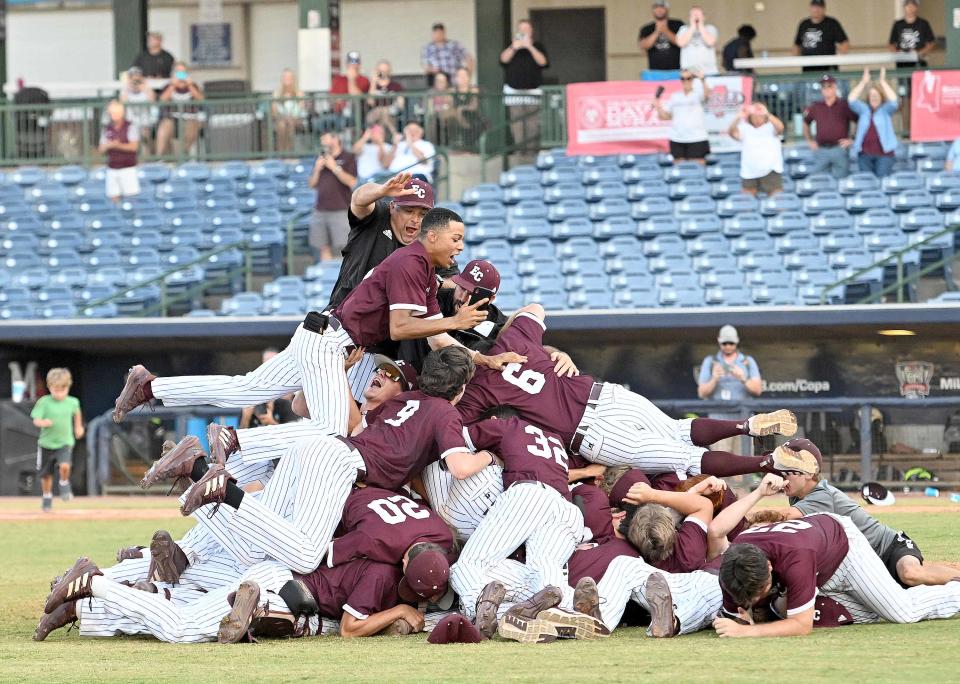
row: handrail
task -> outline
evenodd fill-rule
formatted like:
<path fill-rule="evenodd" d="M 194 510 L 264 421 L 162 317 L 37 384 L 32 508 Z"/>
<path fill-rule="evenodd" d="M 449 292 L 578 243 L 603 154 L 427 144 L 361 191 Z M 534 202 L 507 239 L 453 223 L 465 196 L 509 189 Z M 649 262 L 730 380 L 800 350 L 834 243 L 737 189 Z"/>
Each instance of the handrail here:
<path fill-rule="evenodd" d="M 903 273 L 903 255 L 916 250 L 929 242 L 948 234 L 952 234 L 960 230 L 960 224 L 949 227 L 892 253 L 880 260 L 824 287 L 820 297 L 820 305 L 827 304 L 828 293 L 835 288 L 854 282 L 861 276 L 875 269 L 885 266 L 889 263 L 896 261 L 897 267 L 897 278 L 896 282 L 860 300 L 858 304 L 872 303 L 879 300 L 884 294 L 897 290 L 897 303 L 903 303 L 903 286 L 911 284 L 928 273 L 940 268 L 953 258 L 953 256 L 938 261 L 905 277 Z"/>
<path fill-rule="evenodd" d="M 80 307 L 80 312 L 88 310 L 123 298 L 127 292 L 140 289 L 155 284 L 160 284 L 161 298 L 159 305 L 144 310 L 151 312 L 157 308 L 163 317 L 167 317 L 167 308 L 170 303 L 167 293 L 167 279 L 173 274 L 193 267 L 208 261 L 212 257 L 231 250 L 240 249 L 244 250 L 244 264 L 242 268 L 244 272 L 245 287 L 248 291 L 252 289 L 252 265 L 251 244 L 247 241 L 240 241 L 219 247 L 206 253 L 191 261 L 180 264 L 156 277 L 133 285 L 121 288 L 112 295 L 99 299 Z M 202 289 L 218 283 L 205 278 Z M 184 296 L 175 296 L 173 302 L 179 301 Z"/>

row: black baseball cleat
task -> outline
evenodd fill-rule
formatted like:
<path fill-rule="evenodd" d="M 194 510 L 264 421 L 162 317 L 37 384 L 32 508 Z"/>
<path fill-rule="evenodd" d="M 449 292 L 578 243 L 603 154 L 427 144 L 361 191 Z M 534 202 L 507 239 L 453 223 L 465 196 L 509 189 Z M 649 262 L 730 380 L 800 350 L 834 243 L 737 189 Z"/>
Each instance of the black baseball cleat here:
<path fill-rule="evenodd" d="M 102 574 L 98 566 L 87 557 L 81 557 L 70 570 L 66 572 L 52 588 L 44 606 L 44 612 L 50 614 L 65 602 L 91 597 L 91 581 L 93 577 Z"/>
<path fill-rule="evenodd" d="M 212 464 L 206 474 L 189 489 L 180 510 L 183 516 L 188 516 L 203 506 L 212 503 L 219 505 L 226 498 L 227 484 L 233 479 L 223 466 L 219 464 Z"/>
<path fill-rule="evenodd" d="M 207 438 L 210 450 L 210 455 L 213 462 L 225 465 L 228 457 L 240 448 L 235 431 L 228 426 L 221 425 L 217 423 L 210 423 L 207 428 Z"/>
<path fill-rule="evenodd" d="M 573 607 L 575 611 L 602 620 L 599 609 L 600 602 L 598 589 L 595 581 L 589 577 L 583 577 L 578 582 L 575 588 L 573 598 Z"/>
<path fill-rule="evenodd" d="M 669 638 L 677 635 L 677 626 L 671 592 L 665 577 L 660 573 L 653 573 L 648 578 L 644 588 L 644 595 L 647 600 L 651 617 L 650 630 L 651 636 L 657 638 Z"/>
<path fill-rule="evenodd" d="M 163 582 L 171 584 L 179 583 L 180 576 L 190 563 L 183 551 L 166 530 L 158 530 L 153 535 L 150 546 L 151 559 L 147 577 L 150 582 Z"/>
<path fill-rule="evenodd" d="M 499 621 L 498 634 L 503 638 L 513 640 L 522 643 L 546 643 L 556 641 L 558 637 L 556 628 L 548 621 L 535 618 L 528 618 L 517 615 L 512 615 L 508 613 Z"/>
<path fill-rule="evenodd" d="M 67 625 L 73 625 L 77 623 L 76 605 L 77 601 L 72 600 L 61 604 L 51 613 L 42 616 L 33 636 L 33 640 L 38 641 L 43 641 L 51 632 Z"/>
<path fill-rule="evenodd" d="M 568 610 L 558 607 L 553 607 L 538 614 L 536 619 L 546 621 L 554 626 L 559 638 L 564 639 L 592 640 L 610 636 L 610 632 L 600 619 L 586 614 Z"/>
<path fill-rule="evenodd" d="M 115 423 L 122 422 L 127 413 L 140 406 L 148 403 L 152 397 L 152 393 L 148 388 L 149 383 L 157 377 L 151 373 L 143 366 L 137 365 L 130 369 L 123 388 L 115 403 L 115 407 L 112 416 Z"/>
<path fill-rule="evenodd" d="M 477 628 L 488 640 L 497 632 L 497 611 L 506 594 L 506 588 L 501 582 L 493 581 L 485 586 L 478 598 L 476 606 L 476 617 L 474 624 Z"/>
<path fill-rule="evenodd" d="M 547 586 L 525 601 L 515 604 L 508 609 L 505 615 L 510 615 L 530 620 L 535 619 L 540 612 L 554 607 L 558 605 L 562 599 L 562 593 L 559 588 L 552 586 Z"/>
<path fill-rule="evenodd" d="M 218 633 L 218 643 L 229 644 L 237 643 L 245 638 L 253 640 L 250 634 L 250 626 L 258 611 L 260 598 L 260 589 L 257 583 L 249 581 L 243 581 L 235 593 L 231 611 L 221 621 Z"/>

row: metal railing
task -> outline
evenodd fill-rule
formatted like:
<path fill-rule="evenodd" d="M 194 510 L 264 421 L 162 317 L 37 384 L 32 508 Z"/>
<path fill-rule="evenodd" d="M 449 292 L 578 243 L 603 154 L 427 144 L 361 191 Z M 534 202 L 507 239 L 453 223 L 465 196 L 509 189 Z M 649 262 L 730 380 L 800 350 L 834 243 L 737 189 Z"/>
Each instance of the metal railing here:
<path fill-rule="evenodd" d="M 905 255 L 919 250 L 922 254 L 923 246 L 949 235 L 954 235 L 960 228 L 960 224 L 957 224 L 909 244 L 868 266 L 856 270 L 851 274 L 824 287 L 820 297 L 820 305 L 827 304 L 830 291 L 842 286 L 856 283 L 862 276 L 890 265 L 896 265 L 896 281 L 858 300 L 855 304 L 867 304 L 879 302 L 888 294 L 896 292 L 896 303 L 903 303 L 906 288 L 928 274 L 944 269 L 950 272 L 950 265 L 955 257 L 953 247 L 945 248 L 945 256 L 915 270 L 911 269 L 910 273 L 905 272 Z M 953 285 L 952 278 L 946 278 L 949 287 Z"/>

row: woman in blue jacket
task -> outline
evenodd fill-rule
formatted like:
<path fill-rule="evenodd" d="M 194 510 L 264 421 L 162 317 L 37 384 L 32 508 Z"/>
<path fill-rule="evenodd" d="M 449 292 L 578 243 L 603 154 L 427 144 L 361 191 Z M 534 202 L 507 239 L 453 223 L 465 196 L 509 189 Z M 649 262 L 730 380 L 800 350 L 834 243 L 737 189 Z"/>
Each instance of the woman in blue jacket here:
<path fill-rule="evenodd" d="M 872 173 L 881 178 L 890 174 L 895 161 L 894 156 L 898 143 L 891 118 L 898 108 L 898 96 L 886 80 L 886 69 L 881 68 L 879 82 L 871 83 L 870 71 L 865 68 L 862 80 L 851 91 L 848 98 L 850 107 L 859 117 L 853 149 L 858 156 L 859 171 Z M 867 102 L 863 102 L 859 98 L 868 85 Z"/>

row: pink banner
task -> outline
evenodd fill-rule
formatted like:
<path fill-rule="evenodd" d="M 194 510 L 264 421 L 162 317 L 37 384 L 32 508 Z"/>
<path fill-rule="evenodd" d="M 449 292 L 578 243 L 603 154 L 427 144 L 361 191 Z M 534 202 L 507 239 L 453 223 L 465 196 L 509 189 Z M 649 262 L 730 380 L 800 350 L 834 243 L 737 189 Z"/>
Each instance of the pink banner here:
<path fill-rule="evenodd" d="M 940 70 L 936 71 L 914 71 L 912 77 L 911 112 L 910 132 L 912 141 L 930 141 L 953 140 L 960 137 L 960 70 Z"/>
<path fill-rule="evenodd" d="M 670 121 L 660 121 L 653 104 L 657 87 L 664 86 L 664 100 L 682 87 L 678 81 L 633 81 L 576 83 L 567 86 L 568 155 L 588 154 L 601 155 L 624 153 L 647 153 L 667 150 Z M 752 77 L 730 77 L 710 77 L 711 94 L 707 107 L 707 125 L 712 151 L 738 150 L 738 144 L 725 133 L 737 112 L 750 97 L 752 86 Z"/>

